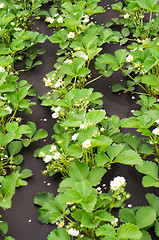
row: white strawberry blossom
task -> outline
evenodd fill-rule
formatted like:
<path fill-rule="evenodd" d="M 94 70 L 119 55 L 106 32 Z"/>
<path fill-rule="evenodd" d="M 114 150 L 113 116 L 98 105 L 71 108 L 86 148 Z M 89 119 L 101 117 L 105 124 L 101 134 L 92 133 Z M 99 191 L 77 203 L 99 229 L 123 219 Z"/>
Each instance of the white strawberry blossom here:
<path fill-rule="evenodd" d="M 57 13 L 53 15 L 55 16 L 53 17 L 56 17 L 60 14 Z"/>
<path fill-rule="evenodd" d="M 111 181 L 110 180 L 110 185 L 111 189 L 115 191 L 120 188 L 120 186 L 124 184 L 125 182 L 125 178 L 123 177 L 118 176 L 116 177 Z"/>
<path fill-rule="evenodd" d="M 60 16 L 57 20 L 58 23 L 63 23 L 63 17 Z"/>
<path fill-rule="evenodd" d="M 159 124 L 159 120 L 158 118 L 155 122 L 158 124 Z"/>
<path fill-rule="evenodd" d="M 158 135 L 159 135 L 159 128 L 155 128 L 152 132 L 153 134 Z"/>
<path fill-rule="evenodd" d="M 59 114 L 60 113 L 56 112 L 52 114 L 52 118 L 55 118 L 53 119 L 58 118 Z"/>
<path fill-rule="evenodd" d="M 72 64 L 72 60 L 71 59 L 67 59 L 63 62 L 65 63 Z"/>
<path fill-rule="evenodd" d="M 120 188 L 121 184 L 118 182 L 114 181 L 110 181 L 110 185 L 111 189 L 115 191 Z"/>
<path fill-rule="evenodd" d="M 79 134 L 80 133 L 75 133 L 72 137 L 72 141 L 73 141 L 77 140 L 77 138 Z"/>
<path fill-rule="evenodd" d="M 82 143 L 82 146 L 85 148 L 89 148 L 91 145 L 91 141 L 88 139 Z"/>
<path fill-rule="evenodd" d="M 60 154 L 61 153 L 57 152 L 53 155 L 53 159 L 55 159 L 55 160 L 60 158 Z"/>
<path fill-rule="evenodd" d="M 68 234 L 72 236 L 78 236 L 79 234 L 79 230 L 78 230 L 71 228 L 68 230 Z"/>
<path fill-rule="evenodd" d="M 69 38 L 74 38 L 75 37 L 75 33 L 73 32 L 69 32 L 67 36 Z"/>
<path fill-rule="evenodd" d="M 0 68 L 0 72 L 4 72 L 5 70 L 1 65 Z"/>
<path fill-rule="evenodd" d="M 44 79 L 45 85 L 46 86 L 51 86 L 52 84 L 51 79 Z"/>
<path fill-rule="evenodd" d="M 87 124 L 81 124 L 80 127 L 81 129 L 85 129 L 87 126 Z"/>
<path fill-rule="evenodd" d="M 60 111 L 61 109 L 61 107 L 59 105 L 58 107 L 53 110 L 56 112 L 56 113 Z"/>
<path fill-rule="evenodd" d="M 88 60 L 88 56 L 86 54 L 82 54 L 81 57 L 85 59 L 83 60 Z"/>
<path fill-rule="evenodd" d="M 8 111 L 9 111 L 10 115 L 12 112 L 12 108 L 11 110 L 10 106 L 9 106 L 4 109 Z"/>
<path fill-rule="evenodd" d="M 16 31 L 21 31 L 23 29 L 19 27 L 18 27 L 13 29 Z"/>
<path fill-rule="evenodd" d="M 61 86 L 61 81 L 57 81 L 54 85 L 55 88 L 57 88 Z"/>
<path fill-rule="evenodd" d="M 127 13 L 123 16 L 125 19 L 129 18 L 129 14 Z"/>
<path fill-rule="evenodd" d="M 118 218 L 115 218 L 113 222 L 112 220 L 111 223 L 113 226 L 117 226 Z"/>
<path fill-rule="evenodd" d="M 0 5 L 0 8 L 3 8 L 4 6 L 4 4 L 2 2 Z"/>
<path fill-rule="evenodd" d="M 48 22 L 52 24 L 54 22 L 54 18 L 48 17 L 46 18 L 46 22 Z"/>
<path fill-rule="evenodd" d="M 42 160 L 46 163 L 47 163 L 51 161 L 52 157 L 51 155 L 46 155 L 44 159 Z"/>
<path fill-rule="evenodd" d="M 131 62 L 133 60 L 133 56 L 132 55 L 128 55 L 126 58 L 127 63 L 128 62 Z"/>
<path fill-rule="evenodd" d="M 52 152 L 56 150 L 56 146 L 54 145 L 52 145 L 50 150 L 48 151 L 51 152 Z"/>

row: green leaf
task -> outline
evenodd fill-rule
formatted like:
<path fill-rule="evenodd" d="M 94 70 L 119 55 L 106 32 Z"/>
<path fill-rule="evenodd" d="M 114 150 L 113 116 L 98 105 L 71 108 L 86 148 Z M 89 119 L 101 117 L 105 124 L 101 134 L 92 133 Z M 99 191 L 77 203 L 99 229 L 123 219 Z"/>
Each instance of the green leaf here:
<path fill-rule="evenodd" d="M 15 15 L 11 13 L 8 13 L 4 15 L 2 19 L 2 24 L 5 25 L 6 25 L 10 22 L 15 18 Z"/>
<path fill-rule="evenodd" d="M 24 179 L 31 177 L 33 174 L 31 170 L 29 169 L 23 169 L 21 172 L 21 178 Z"/>
<path fill-rule="evenodd" d="M 159 187 L 159 179 L 156 179 L 150 176 L 144 176 L 142 180 L 142 183 L 144 187 Z"/>
<path fill-rule="evenodd" d="M 116 235 L 115 229 L 113 228 L 114 227 L 108 224 L 105 224 L 103 225 L 96 230 L 96 235 L 99 236 L 100 236 L 115 237 Z"/>
<path fill-rule="evenodd" d="M 129 28 L 125 27 L 121 30 L 122 35 L 125 37 L 127 37 L 130 33 L 130 32 Z M 126 57 L 126 56 L 125 55 L 125 57 Z M 124 57 L 124 59 L 125 59 L 125 58 Z"/>
<path fill-rule="evenodd" d="M 123 65 L 123 64 L 128 53 L 126 49 L 120 49 L 116 51 L 115 54 L 117 62 L 121 65 Z M 128 34 L 129 29 L 128 31 L 128 28 L 124 28 L 124 29 L 121 30 L 126 34 L 126 31 Z M 127 29 L 127 31 L 125 30 Z"/>
<path fill-rule="evenodd" d="M 148 227 L 149 226 L 154 223 L 154 222 L 156 218 L 156 213 L 153 208 L 149 207 L 150 206 L 146 206 L 144 207 L 140 207 L 136 213 L 136 225 L 138 225 L 141 229 L 144 228 Z"/>
<path fill-rule="evenodd" d="M 142 234 L 142 238 L 141 236 L 140 240 L 152 240 L 152 239 L 148 232 L 144 230 L 141 230 Z M 131 240 L 133 240 L 132 238 Z"/>
<path fill-rule="evenodd" d="M 67 127 L 81 127 L 79 126 L 83 123 L 79 120 L 75 119 L 69 119 L 67 120 L 61 124 L 62 126 Z"/>
<path fill-rule="evenodd" d="M 34 141 L 36 141 L 40 139 L 46 138 L 48 135 L 48 133 L 43 129 L 38 129 L 34 135 L 33 138 Z"/>
<path fill-rule="evenodd" d="M 106 112 L 104 111 L 98 110 L 94 110 L 96 111 L 91 111 L 87 113 L 86 117 L 86 121 L 89 123 L 96 124 L 102 121 L 104 118 L 106 114 Z"/>
<path fill-rule="evenodd" d="M 44 203 L 40 209 L 38 211 L 39 215 L 38 218 L 41 223 L 43 223 L 48 224 L 50 221 L 50 215 L 53 211 L 55 207 L 55 202 L 50 200 L 50 201 Z"/>
<path fill-rule="evenodd" d="M 71 213 L 71 216 L 77 221 L 81 222 L 82 216 L 87 212 L 83 209 L 77 209 Z"/>
<path fill-rule="evenodd" d="M 54 197 L 52 193 L 39 193 L 39 195 L 38 193 L 34 199 L 34 204 L 41 206 L 47 202 L 55 200 L 54 199 Z"/>
<path fill-rule="evenodd" d="M 23 125 L 25 124 L 21 125 L 20 125 L 17 130 L 16 133 L 27 134 L 27 133 L 31 133 L 31 130 L 29 126 L 27 125 Z"/>
<path fill-rule="evenodd" d="M 151 146 L 147 144 L 141 144 L 138 149 L 138 152 L 144 154 L 149 155 L 153 154 L 153 150 Z"/>
<path fill-rule="evenodd" d="M 149 161 L 144 161 L 142 166 L 136 166 L 137 171 L 139 171 L 139 172 L 147 175 L 152 177 L 156 179 L 158 179 L 158 167 L 156 163 Z"/>
<path fill-rule="evenodd" d="M 112 71 L 117 71 L 119 68 L 118 63 L 115 58 L 115 57 L 110 54 L 102 54 L 104 55 L 99 55 L 101 56 L 97 57 L 96 64 L 95 62 L 96 69 L 100 70 L 100 71 L 104 76 L 105 74 L 106 69 L 107 71 L 106 66 L 107 64 L 108 66 L 108 68 L 114 70 Z"/>
<path fill-rule="evenodd" d="M 114 84 L 112 87 L 112 92 L 117 92 L 123 90 L 124 90 L 125 92 L 126 88 L 120 84 Z"/>
<path fill-rule="evenodd" d="M 80 68 L 77 73 L 77 75 L 81 77 L 85 77 L 87 75 L 91 72 L 88 68 Z"/>
<path fill-rule="evenodd" d="M 95 219 L 93 215 L 91 214 L 93 213 L 85 213 L 82 218 L 81 220 L 81 224 L 87 228 L 97 228 L 100 222 L 100 220 L 99 219 Z"/>
<path fill-rule="evenodd" d="M 18 127 L 18 122 L 8 122 L 6 125 L 6 130 L 9 132 L 15 133 L 17 131 Z"/>
<path fill-rule="evenodd" d="M 72 144 L 68 149 L 68 154 L 72 156 L 77 158 L 81 158 L 83 154 L 82 149 L 81 147 L 75 144 Z"/>
<path fill-rule="evenodd" d="M 63 218 L 64 212 L 67 206 L 66 202 L 62 201 L 62 199 L 60 195 L 58 195 L 55 199 L 54 205 L 52 205 L 52 212 L 50 214 L 49 219 L 52 224 L 53 224 L 58 221 L 62 219 L 60 218 Z"/>
<path fill-rule="evenodd" d="M 137 150 L 137 149 L 139 145 L 141 140 L 140 139 L 140 138 L 135 135 L 134 135 L 130 133 L 126 134 L 124 136 L 124 141 L 130 146 L 134 149 Z"/>
<path fill-rule="evenodd" d="M 149 85 L 153 87 L 157 87 L 158 85 L 158 78 L 156 76 L 152 75 L 144 75 L 143 77 L 142 75 L 141 82 L 147 85 Z"/>
<path fill-rule="evenodd" d="M 114 216 L 111 215 L 111 213 L 109 213 L 104 210 L 99 210 L 94 213 L 95 219 L 100 219 L 101 221 L 105 221 L 112 222 L 114 220 Z"/>
<path fill-rule="evenodd" d="M 32 66 L 32 68 L 36 66 L 42 65 L 42 61 L 36 61 Z"/>
<path fill-rule="evenodd" d="M 2 182 L 1 193 L 0 201 L 0 205 L 4 210 L 10 208 L 11 206 L 11 199 L 15 192 L 16 183 L 19 176 L 19 174 L 17 173 L 13 173 L 9 175 L 4 178 Z"/>
<path fill-rule="evenodd" d="M 8 232 L 8 225 L 5 221 L 1 221 L 0 224 L 0 229 L 4 235 L 5 234 Z"/>
<path fill-rule="evenodd" d="M 98 166 L 103 166 L 105 164 L 110 160 L 108 156 L 104 153 L 97 153 L 95 157 L 95 160 Z"/>
<path fill-rule="evenodd" d="M 100 185 L 101 179 L 106 172 L 106 169 L 102 168 L 95 167 L 97 168 L 93 168 L 90 172 L 88 176 L 88 180 L 92 186 L 97 186 L 99 183 Z"/>
<path fill-rule="evenodd" d="M 13 162 L 15 165 L 20 165 L 23 161 L 23 155 L 19 154 L 15 156 L 14 155 Z"/>
<path fill-rule="evenodd" d="M 118 163 L 130 165 L 137 165 L 141 166 L 143 163 L 143 161 L 138 153 L 132 150 L 124 150 L 126 151 L 122 151 L 119 155 L 118 154 L 114 161 L 114 163 Z"/>
<path fill-rule="evenodd" d="M 117 237 L 123 239 L 127 239 L 131 238 L 136 239 L 140 239 L 142 235 L 141 231 L 139 230 L 138 226 L 136 226 L 132 224 L 126 223 L 127 224 L 123 224 L 118 228 L 117 233 Z"/>
<path fill-rule="evenodd" d="M 89 172 L 88 165 L 84 163 L 82 163 L 78 161 L 73 161 L 70 166 L 69 170 L 69 174 L 70 178 L 75 179 L 77 181 L 82 181 L 86 179 L 87 179 Z"/>
<path fill-rule="evenodd" d="M 94 208 L 96 204 L 97 200 L 97 198 L 96 191 L 93 192 L 95 193 L 92 193 L 86 197 L 86 198 L 81 201 L 82 208 L 86 211 L 89 212 L 93 211 Z"/>
<path fill-rule="evenodd" d="M 14 156 L 20 152 L 22 148 L 22 144 L 21 141 L 15 141 L 11 142 L 8 146 L 8 150 L 11 156 Z"/>
<path fill-rule="evenodd" d="M 145 196 L 147 200 L 148 201 L 150 206 L 155 210 L 157 216 L 159 216 L 159 198 L 152 193 L 147 193 Z"/>
<path fill-rule="evenodd" d="M 155 232 L 158 237 L 159 237 L 159 222 L 155 222 Z"/>
<path fill-rule="evenodd" d="M 15 52 L 22 50 L 25 46 L 25 45 L 22 39 L 18 38 L 19 39 L 13 39 L 11 44 L 10 47 L 14 53 Z"/>
<path fill-rule="evenodd" d="M 97 147 L 98 146 L 102 149 L 100 150 L 106 149 L 104 148 L 108 146 L 112 143 L 112 139 L 108 137 L 101 135 L 102 136 L 98 136 L 92 139 L 91 141 L 92 147 Z"/>
<path fill-rule="evenodd" d="M 114 10 L 121 11 L 123 6 L 122 2 L 117 2 L 119 3 L 112 4 L 112 9 Z"/>
<path fill-rule="evenodd" d="M 57 228 L 59 229 L 54 230 L 48 235 L 47 239 L 50 240 L 70 240 L 70 236 L 65 229 L 61 228 Z"/>
<path fill-rule="evenodd" d="M 124 209 L 120 209 L 119 214 L 120 221 L 127 223 L 135 224 L 136 223 L 135 216 L 134 212 L 130 209 L 126 208 L 122 208 Z"/>
<path fill-rule="evenodd" d="M 14 238 L 10 237 L 5 237 L 5 239 L 3 240 L 16 240 Z"/>
<path fill-rule="evenodd" d="M 122 144 L 118 144 L 114 146 L 112 145 L 107 147 L 106 149 L 107 153 L 110 158 L 110 160 L 112 160 L 120 153 L 121 153 L 124 148 L 124 145 Z"/>

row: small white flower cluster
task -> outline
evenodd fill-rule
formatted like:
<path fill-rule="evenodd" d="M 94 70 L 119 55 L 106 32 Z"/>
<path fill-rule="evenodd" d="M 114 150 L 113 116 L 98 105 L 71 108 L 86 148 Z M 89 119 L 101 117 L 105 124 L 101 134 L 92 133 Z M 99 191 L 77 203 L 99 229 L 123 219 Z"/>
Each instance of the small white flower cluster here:
<path fill-rule="evenodd" d="M 49 22 L 51 25 L 55 20 L 56 17 L 58 17 L 56 20 L 58 23 L 63 23 L 63 17 L 62 16 L 59 16 L 59 14 L 58 13 L 54 14 L 54 17 L 48 17 L 45 19 L 46 22 Z M 58 16 L 59 16 L 59 17 Z"/>
<path fill-rule="evenodd" d="M 50 87 L 51 86 L 55 88 L 59 88 L 60 87 L 62 83 L 61 79 L 58 79 L 56 83 L 53 85 L 53 82 L 52 82 L 54 79 L 55 74 L 53 74 L 52 78 L 48 78 L 50 77 L 46 78 L 44 76 L 43 80 L 45 84 L 45 86 Z"/>
<path fill-rule="evenodd" d="M 111 181 L 110 182 L 110 188 L 114 191 L 115 191 L 121 187 L 119 186 L 122 186 L 125 182 L 125 178 L 123 177 L 118 176 L 116 177 Z"/>
<path fill-rule="evenodd" d="M 54 18 L 48 17 L 45 19 L 45 21 L 50 23 L 51 25 L 54 21 Z"/>
<path fill-rule="evenodd" d="M 56 111 L 52 114 L 52 118 L 54 118 L 54 119 L 59 117 L 59 112 L 61 109 L 61 107 L 59 106 L 53 110 Z"/>
<path fill-rule="evenodd" d="M 84 23 L 88 23 L 89 21 L 89 16 L 87 14 L 83 14 L 82 18 L 83 17 L 82 23 L 83 22 Z"/>
<path fill-rule="evenodd" d="M 53 144 L 54 145 L 51 145 L 50 151 L 49 149 L 50 154 L 46 154 L 42 151 L 39 152 L 39 157 L 43 158 L 43 160 L 45 163 L 49 163 L 52 159 L 56 160 L 60 158 L 61 156 L 61 154 L 57 151 L 57 147 Z"/>
<path fill-rule="evenodd" d="M 75 133 L 72 137 L 72 141 L 76 141 L 79 134 L 80 133 Z"/>
<path fill-rule="evenodd" d="M 5 110 L 9 111 L 9 114 L 13 113 L 12 112 L 12 110 L 10 106 L 6 106 L 8 107 L 5 107 Z"/>

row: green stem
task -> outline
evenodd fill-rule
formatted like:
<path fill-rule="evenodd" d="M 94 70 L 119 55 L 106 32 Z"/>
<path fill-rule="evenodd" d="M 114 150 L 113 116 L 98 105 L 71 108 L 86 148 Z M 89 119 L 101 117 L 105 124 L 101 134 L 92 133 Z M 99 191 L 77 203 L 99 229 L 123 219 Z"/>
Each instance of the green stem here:
<path fill-rule="evenodd" d="M 124 72 L 128 77 L 134 81 L 134 78 L 123 69 L 121 68 L 123 67 L 119 67 L 120 71 L 121 69 L 123 73 Z M 147 94 L 147 89 L 143 87 L 139 82 L 138 84 Z"/>
<path fill-rule="evenodd" d="M 86 83 L 85 86 L 86 86 L 91 83 L 97 80 L 103 76 L 104 75 L 101 75 L 92 80 Z"/>

